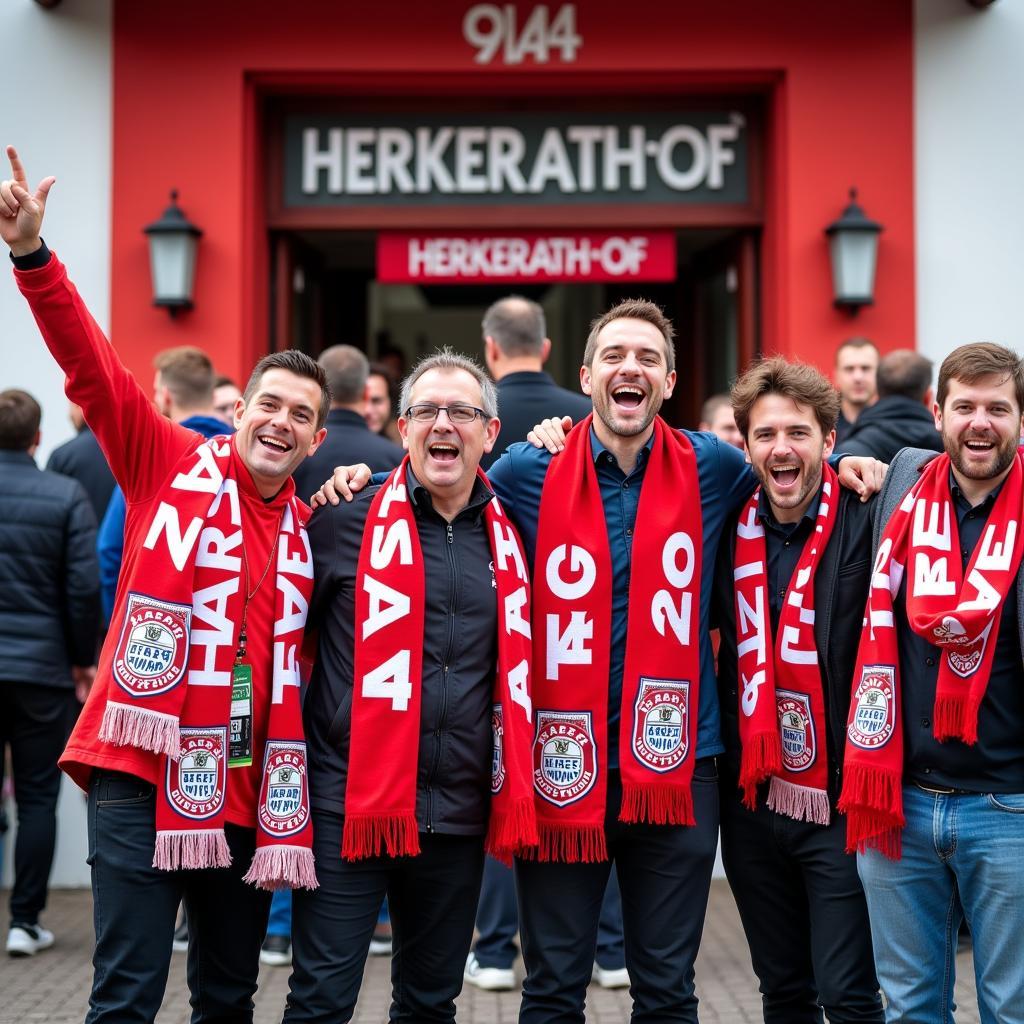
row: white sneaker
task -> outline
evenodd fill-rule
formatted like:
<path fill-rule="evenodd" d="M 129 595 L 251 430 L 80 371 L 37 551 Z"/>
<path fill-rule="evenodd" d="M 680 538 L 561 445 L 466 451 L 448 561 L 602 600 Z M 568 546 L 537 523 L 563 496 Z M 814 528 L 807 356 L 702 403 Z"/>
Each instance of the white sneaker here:
<path fill-rule="evenodd" d="M 630 984 L 630 978 L 626 967 L 615 969 L 607 969 L 600 967 L 595 961 L 592 973 L 592 980 L 604 989 L 615 989 L 628 988 Z"/>
<path fill-rule="evenodd" d="M 464 973 L 464 980 L 481 989 L 491 991 L 508 991 L 515 989 L 515 976 L 513 968 L 484 967 L 480 964 L 475 955 L 472 951 L 468 956 Z"/>
<path fill-rule="evenodd" d="M 16 924 L 12 923 L 8 935 L 6 946 L 7 953 L 13 957 L 20 957 L 29 956 L 53 946 L 55 939 L 52 932 L 38 925 Z"/>

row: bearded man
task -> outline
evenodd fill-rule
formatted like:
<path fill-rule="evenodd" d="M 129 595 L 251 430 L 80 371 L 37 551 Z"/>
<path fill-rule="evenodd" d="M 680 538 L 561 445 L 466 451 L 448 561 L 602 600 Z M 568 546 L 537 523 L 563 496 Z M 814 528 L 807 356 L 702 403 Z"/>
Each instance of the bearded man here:
<path fill-rule="evenodd" d="M 95 683 L 61 760 L 61 766 L 87 794 L 96 941 L 88 1023 L 155 1020 L 166 984 L 176 910 L 183 896 L 192 937 L 187 968 L 195 1021 L 251 1021 L 260 947 L 265 932 L 272 888 L 315 885 L 305 751 L 300 719 L 298 656 L 312 584 L 312 563 L 303 524 L 310 510 L 295 497 L 290 473 L 321 444 L 330 397 L 322 370 L 302 352 L 279 352 L 260 360 L 234 410 L 235 435 L 206 438 L 161 416 L 96 325 L 58 259 L 39 238 L 45 203 L 54 179 L 46 178 L 31 195 L 16 151 L 8 147 L 13 178 L 0 183 L 0 234 L 10 247 L 17 279 L 50 351 L 67 376 L 67 395 L 81 406 L 126 497 L 125 558 Z"/>

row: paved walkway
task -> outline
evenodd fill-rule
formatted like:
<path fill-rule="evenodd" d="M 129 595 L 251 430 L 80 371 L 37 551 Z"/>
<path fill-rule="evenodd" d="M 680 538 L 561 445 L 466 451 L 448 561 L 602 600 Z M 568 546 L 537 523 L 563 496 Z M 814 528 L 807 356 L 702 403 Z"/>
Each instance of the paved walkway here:
<path fill-rule="evenodd" d="M 91 900 L 89 892 L 74 890 L 53 891 L 44 921 L 59 937 L 52 950 L 27 959 L 16 960 L 0 955 L 0 1024 L 81 1024 L 86 1010 L 91 979 Z M 725 882 L 715 881 L 697 969 L 701 1024 L 757 1024 L 761 1021 L 759 997 L 730 891 Z M 492 994 L 467 986 L 458 1003 L 458 1020 L 464 1024 L 515 1024 L 519 999 L 517 993 Z M 378 957 L 369 959 L 362 995 L 352 1024 L 384 1024 L 389 1000 L 389 959 Z M 256 1002 L 255 1024 L 279 1024 L 287 988 L 288 969 L 262 968 Z M 617 1024 L 628 1021 L 630 1005 L 627 991 L 607 992 L 591 986 L 587 1010 L 588 1024 Z M 158 1019 L 159 1024 L 189 1024 L 189 1009 L 184 974 L 184 955 L 175 954 L 166 998 Z M 977 1024 L 978 1020 L 969 954 L 958 957 L 957 1024 Z"/>

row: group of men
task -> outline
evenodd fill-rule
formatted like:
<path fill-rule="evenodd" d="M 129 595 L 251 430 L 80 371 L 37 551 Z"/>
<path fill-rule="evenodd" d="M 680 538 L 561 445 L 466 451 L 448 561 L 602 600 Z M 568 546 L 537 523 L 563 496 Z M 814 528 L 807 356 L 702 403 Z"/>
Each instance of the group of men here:
<path fill-rule="evenodd" d="M 18 284 L 126 494 L 125 559 L 95 683 L 61 765 L 87 791 L 97 937 L 89 1021 L 154 1020 L 165 982 L 177 900 L 190 912 L 189 982 L 195 1021 L 248 1021 L 272 887 L 294 887 L 294 967 L 285 1021 L 347 1020 L 353 1011 L 380 902 L 387 896 L 394 929 L 392 1020 L 453 1020 L 472 934 L 485 850 L 515 865 L 525 977 L 520 1021 L 582 1021 L 602 903 L 613 864 L 621 891 L 626 962 L 636 1020 L 697 1022 L 694 969 L 720 826 L 727 866 L 770 1022 L 951 1020 L 954 941 L 966 914 L 973 938 L 983 1021 L 1021 1021 L 1024 993 L 1017 951 L 1024 849 L 1024 688 L 1021 687 L 1024 366 L 1014 353 L 995 345 L 965 345 L 945 359 L 934 405 L 943 454 L 905 449 L 882 484 L 882 466 L 834 453 L 841 400 L 815 369 L 775 357 L 750 367 L 733 387 L 731 405 L 747 454 L 714 436 L 670 427 L 657 415 L 676 385 L 673 327 L 654 304 L 622 302 L 591 325 L 579 381 L 594 410 L 565 435 L 558 420 L 537 430 L 545 445 L 513 444 L 482 474 L 500 433 L 496 388 L 472 360 L 443 349 L 421 361 L 402 385 L 399 426 L 406 457 L 351 499 L 307 512 L 290 475 L 324 444 L 330 397 L 323 368 L 295 352 L 261 359 L 233 411 L 233 437 L 203 438 L 160 416 L 100 333 L 40 232 L 50 178 L 31 193 L 13 149 L 12 178 L 0 184 L 0 233 L 11 249 Z M 303 630 L 315 637 L 312 678 L 299 710 Z M 368 468 L 337 470 L 333 488 L 350 499 Z M 721 632 L 717 676 L 710 629 Z"/>

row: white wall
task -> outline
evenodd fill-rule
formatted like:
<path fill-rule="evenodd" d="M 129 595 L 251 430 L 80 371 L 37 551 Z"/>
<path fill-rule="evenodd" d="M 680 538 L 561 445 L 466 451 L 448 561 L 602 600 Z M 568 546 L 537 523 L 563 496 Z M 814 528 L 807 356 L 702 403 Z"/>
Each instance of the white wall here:
<path fill-rule="evenodd" d="M 49 12 L 31 0 L 3 0 L 6 91 L 0 145 L 15 144 L 25 165 L 32 189 L 48 173 L 58 176 L 47 206 L 44 236 L 73 270 L 75 282 L 101 327 L 109 324 L 111 113 L 111 0 L 66 0 Z M 0 387 L 19 387 L 32 393 L 43 407 L 42 446 L 36 457 L 42 466 L 53 447 L 73 435 L 67 419 L 62 374 L 41 343 L 39 332 L 8 270 L 3 270 L 0 289 Z M 64 778 L 59 814 L 58 845 L 52 880 L 53 885 L 88 885 L 85 814 L 82 794 Z M 4 861 L 4 884 L 10 884 L 11 833 L 7 834 Z M 5 156 L 0 177 L 9 177 Z"/>
<path fill-rule="evenodd" d="M 975 10 L 964 0 L 915 0 L 915 144 L 918 349 L 937 363 L 957 345 L 978 340 L 996 341 L 1024 353 L 1024 311 L 1021 304 L 1024 234 L 1024 4 L 1018 0 L 999 0 L 986 10 Z"/>

